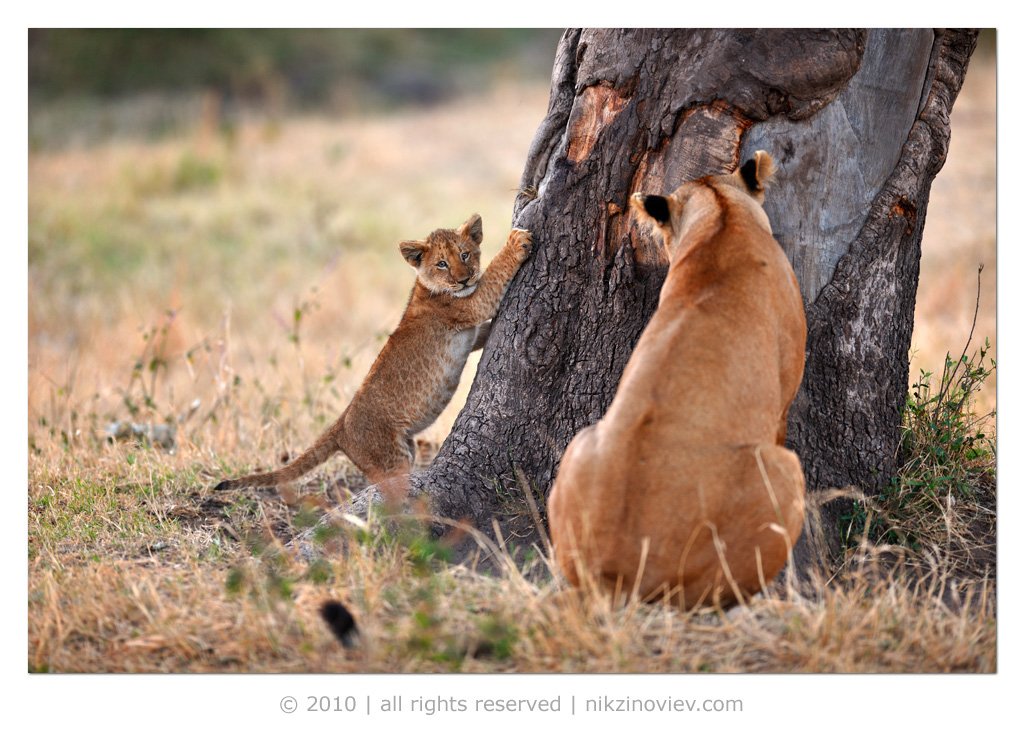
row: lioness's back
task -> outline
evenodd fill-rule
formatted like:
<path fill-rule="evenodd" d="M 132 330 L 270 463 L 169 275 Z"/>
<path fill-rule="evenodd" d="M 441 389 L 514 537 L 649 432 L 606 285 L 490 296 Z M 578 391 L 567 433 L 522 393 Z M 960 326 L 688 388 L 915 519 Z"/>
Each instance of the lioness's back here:
<path fill-rule="evenodd" d="M 726 602 L 756 591 L 781 568 L 802 526 L 804 480 L 797 457 L 783 447 L 786 413 L 800 382 L 806 331 L 801 298 L 790 265 L 774 240 L 762 208 L 763 180 L 771 171 L 771 159 L 760 152 L 736 174 L 686 183 L 668 197 L 634 195 L 633 210 L 651 220 L 668 250 L 670 266 L 657 309 L 630 358 L 606 417 L 577 435 L 567 449 L 549 499 L 549 519 L 556 560 L 574 585 L 587 573 L 603 584 L 650 598 L 672 591 L 685 606 L 707 601 Z"/>

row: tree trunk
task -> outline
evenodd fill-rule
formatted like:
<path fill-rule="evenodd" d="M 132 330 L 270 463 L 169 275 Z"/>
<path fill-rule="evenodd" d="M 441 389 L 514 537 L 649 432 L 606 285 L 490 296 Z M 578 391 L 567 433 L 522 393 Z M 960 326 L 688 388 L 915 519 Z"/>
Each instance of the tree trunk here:
<path fill-rule="evenodd" d="M 496 317 L 468 400 L 430 468 L 413 476 L 412 490 L 430 496 L 435 514 L 467 521 L 487 531 L 496 519 L 505 538 L 530 541 L 533 522 L 520 492 L 527 483 L 541 510 L 563 451 L 575 433 L 604 414 L 634 345 L 657 304 L 667 262 L 649 234 L 637 228 L 626 202 L 633 191 L 667 193 L 687 179 L 730 171 L 757 148 L 767 149 L 777 160 L 778 172 L 765 206 L 776 235 L 795 267 L 805 300 L 809 330 L 806 375 L 790 416 L 789 445 L 800 455 L 810 490 L 855 485 L 871 493 L 890 481 L 897 465 L 900 410 L 905 397 L 921 238 L 931 181 L 944 162 L 949 136 L 948 115 L 963 79 L 977 33 L 885 30 L 569 30 L 557 49 L 549 107 L 531 148 L 515 204 L 514 225 L 534 231 L 535 252 L 512 283 Z"/>

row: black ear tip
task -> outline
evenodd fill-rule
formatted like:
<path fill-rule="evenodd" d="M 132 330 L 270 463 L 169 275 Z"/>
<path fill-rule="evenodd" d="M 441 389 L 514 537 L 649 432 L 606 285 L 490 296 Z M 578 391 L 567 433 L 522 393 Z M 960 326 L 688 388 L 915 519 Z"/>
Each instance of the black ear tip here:
<path fill-rule="evenodd" d="M 762 189 L 757 175 L 757 163 L 755 159 L 751 158 L 742 165 L 740 172 L 742 178 L 749 191 L 753 192 L 757 192 Z"/>
<path fill-rule="evenodd" d="M 321 607 L 320 614 L 338 640 L 346 647 L 351 647 L 358 632 L 354 618 L 347 608 L 340 602 L 335 600 L 325 601 Z"/>
<path fill-rule="evenodd" d="M 670 215 L 668 204 L 665 197 L 657 195 L 648 195 L 643 198 L 643 206 L 648 215 L 661 224 L 668 222 Z"/>

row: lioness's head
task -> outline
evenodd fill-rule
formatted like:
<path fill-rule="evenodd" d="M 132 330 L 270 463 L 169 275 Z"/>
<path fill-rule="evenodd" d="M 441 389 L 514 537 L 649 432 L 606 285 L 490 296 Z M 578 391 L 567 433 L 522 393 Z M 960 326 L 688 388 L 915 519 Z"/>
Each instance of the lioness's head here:
<path fill-rule="evenodd" d="M 770 231 L 770 225 L 762 207 L 766 182 L 774 172 L 774 161 L 767 152 L 760 150 L 731 174 L 705 177 L 684 184 L 667 196 L 635 193 L 629 202 L 640 220 L 650 224 L 662 237 L 670 256 L 680 240 L 700 231 L 702 227 L 716 225 L 725 213 L 725 205 L 741 206 L 754 213 L 752 217 Z"/>
<path fill-rule="evenodd" d="M 482 239 L 482 222 L 479 214 L 474 214 L 458 229 L 438 229 L 429 234 L 425 240 L 400 242 L 400 251 L 405 260 L 417 270 L 418 279 L 433 293 L 445 293 L 457 296 L 467 296 L 474 291 L 481 275 L 480 262 L 480 246 Z"/>

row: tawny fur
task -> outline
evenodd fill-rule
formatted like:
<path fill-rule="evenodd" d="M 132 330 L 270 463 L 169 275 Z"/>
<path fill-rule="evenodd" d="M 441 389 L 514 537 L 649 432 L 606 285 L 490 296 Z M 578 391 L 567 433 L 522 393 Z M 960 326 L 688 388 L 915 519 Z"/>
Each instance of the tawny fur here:
<path fill-rule="evenodd" d="M 400 486 L 412 467 L 415 455 L 414 435 L 432 424 L 453 396 L 470 351 L 481 348 L 506 287 L 532 249 L 531 233 L 513 228 L 506 243 L 484 272 L 480 271 L 481 218 L 474 214 L 458 230 L 438 229 L 421 241 L 404 241 L 399 246 L 403 257 L 417 270 L 417 278 L 403 316 L 345 411 L 305 452 L 283 468 L 219 483 L 218 490 L 252 486 L 279 486 L 302 476 L 337 452 L 344 452 L 372 483 Z"/>
<path fill-rule="evenodd" d="M 781 570 L 803 526 L 804 478 L 797 455 L 784 447 L 787 412 L 802 378 L 807 324 L 794 271 L 773 236 L 763 208 L 763 182 L 772 172 L 771 156 L 761 151 L 733 175 L 709 177 L 684 184 L 667 197 L 634 194 L 630 207 L 662 237 L 671 263 L 658 306 L 629 360 L 610 408 L 601 421 L 577 434 L 565 452 L 548 503 L 549 525 L 557 563 L 573 585 L 589 580 L 600 587 L 649 600 L 667 596 L 686 607 L 702 604 L 727 605 L 758 591 Z"/>

